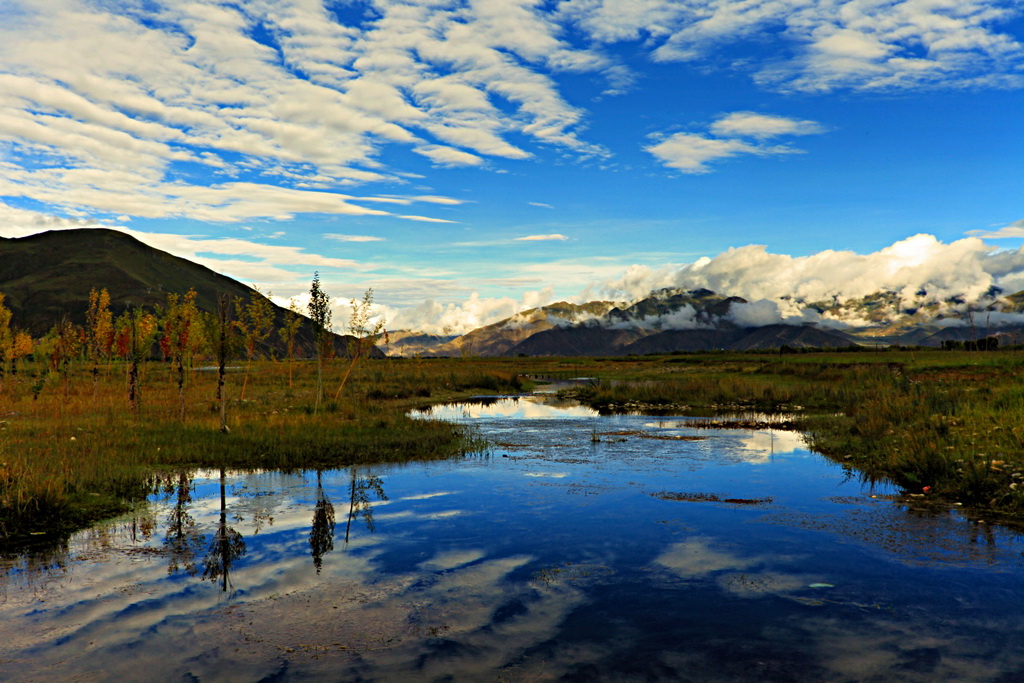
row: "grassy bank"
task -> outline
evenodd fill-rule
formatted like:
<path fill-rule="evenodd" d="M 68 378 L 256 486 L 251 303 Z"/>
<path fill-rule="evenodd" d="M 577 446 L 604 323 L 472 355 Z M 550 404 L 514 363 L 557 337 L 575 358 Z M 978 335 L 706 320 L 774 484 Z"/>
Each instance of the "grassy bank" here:
<path fill-rule="evenodd" d="M 242 398 L 242 367 L 228 373 L 226 414 L 229 433 L 221 433 L 214 372 L 194 369 L 187 377 L 183 420 L 174 372 L 168 364 L 152 363 L 144 366 L 139 411 L 129 409 L 125 365 L 102 366 L 96 374 L 89 368 L 72 366 L 67 376 L 28 366 L 6 381 L 0 399 L 0 541 L 14 543 L 27 535 L 65 531 L 122 510 L 151 491 L 155 471 L 193 467 L 285 470 L 452 457 L 481 446 L 469 432 L 448 423 L 408 418 L 407 413 L 414 407 L 477 393 L 521 391 L 524 385 L 516 374 L 486 363 L 368 361 L 356 368 L 344 391 L 335 399 L 340 371 L 334 366 L 325 374 L 325 399 L 316 401 L 316 363 L 296 363 L 290 372 L 287 364 L 267 362 L 253 366 Z"/>
<path fill-rule="evenodd" d="M 989 514 L 1020 518 L 1024 511 L 1024 356 L 1015 352 L 888 351 L 884 352 L 800 354 L 787 356 L 710 354 L 649 359 L 591 386 L 571 391 L 572 396 L 601 411 L 654 410 L 700 414 L 753 410 L 796 412 L 813 448 L 862 473 L 867 478 L 892 481 L 908 493 L 967 506 Z"/>

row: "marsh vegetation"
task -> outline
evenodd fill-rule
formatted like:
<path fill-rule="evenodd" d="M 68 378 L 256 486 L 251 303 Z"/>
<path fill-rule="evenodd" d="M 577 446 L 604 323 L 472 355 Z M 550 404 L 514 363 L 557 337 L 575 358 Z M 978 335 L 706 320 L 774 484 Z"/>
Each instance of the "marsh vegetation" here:
<path fill-rule="evenodd" d="M 963 505 L 1010 518 L 1024 513 L 1024 357 L 1015 351 L 893 350 L 880 352 L 833 352 L 786 355 L 768 354 L 703 354 L 661 358 L 625 368 L 599 383 L 566 391 L 566 395 L 605 412 L 649 411 L 701 415 L 745 411 L 786 415 L 786 425 L 807 431 L 812 448 L 835 459 L 871 480 L 890 480 L 911 495 Z M 768 420 L 765 426 L 779 428 L 778 419 Z"/>

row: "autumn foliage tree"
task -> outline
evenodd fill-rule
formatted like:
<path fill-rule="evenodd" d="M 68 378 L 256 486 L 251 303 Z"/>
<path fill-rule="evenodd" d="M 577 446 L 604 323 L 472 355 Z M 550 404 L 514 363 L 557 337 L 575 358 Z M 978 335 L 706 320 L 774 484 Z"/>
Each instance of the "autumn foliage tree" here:
<path fill-rule="evenodd" d="M 93 373 L 94 385 L 98 384 L 99 365 L 101 361 L 109 359 L 114 341 L 113 316 L 110 310 L 110 295 L 106 288 L 98 291 L 94 288 L 89 291 L 89 305 L 86 316 L 86 353 L 93 363 Z"/>
<path fill-rule="evenodd" d="M 225 294 L 219 294 L 216 313 L 208 314 L 204 316 L 208 347 L 212 352 L 217 364 L 217 381 L 215 399 L 217 403 L 220 420 L 220 431 L 225 434 L 229 433 L 226 414 L 227 401 L 226 388 L 226 363 L 232 352 L 233 344 L 233 332 L 235 328 L 231 318 L 231 307 L 229 303 L 229 297 Z"/>
<path fill-rule="evenodd" d="M 185 295 L 169 294 L 167 298 L 167 305 L 163 312 L 163 331 L 160 342 L 162 352 L 175 366 L 179 399 L 179 419 L 185 420 L 185 366 L 190 365 L 193 357 L 204 345 L 203 332 L 199 319 L 199 311 L 195 303 L 197 295 L 195 289 L 190 289 Z"/>
<path fill-rule="evenodd" d="M 118 317 L 115 327 L 115 345 L 118 355 L 129 362 L 128 381 L 129 404 L 132 410 L 137 412 L 141 399 L 141 386 L 139 374 L 139 361 L 150 354 L 158 327 L 158 322 L 156 316 L 139 308 L 135 308 L 124 313 Z"/>
<path fill-rule="evenodd" d="M 371 353 L 377 341 L 384 333 L 385 320 L 381 319 L 371 325 L 370 321 L 372 312 L 373 292 L 372 288 L 366 291 L 361 301 L 350 300 L 351 312 L 348 327 L 348 332 L 352 337 L 348 346 L 350 361 L 339 387 L 335 395 L 335 401 L 339 397 L 346 384 L 353 369 L 360 358 Z"/>
<path fill-rule="evenodd" d="M 5 295 L 0 292 L 0 394 L 3 390 L 5 378 L 9 371 L 13 354 L 14 338 L 14 334 L 11 328 L 12 312 L 4 305 Z"/>
<path fill-rule="evenodd" d="M 80 355 L 83 349 L 85 337 L 84 330 L 74 324 L 65 316 L 41 339 L 36 352 L 48 358 L 50 371 L 61 375 L 64 397 L 68 397 L 70 389 L 70 383 L 69 372 L 72 361 Z"/>
<path fill-rule="evenodd" d="M 299 329 L 302 323 L 302 317 L 297 307 L 298 305 L 296 301 L 292 299 L 285 317 L 284 325 L 278 331 L 278 335 L 285 343 L 289 374 L 289 388 L 291 389 L 293 385 L 292 378 L 292 365 L 295 353 L 295 344 Z"/>
<path fill-rule="evenodd" d="M 257 354 L 259 345 L 263 343 L 273 330 L 273 308 L 268 298 L 264 296 L 254 287 L 248 302 L 244 302 L 241 298 L 235 298 L 236 319 L 233 324 L 241 332 L 244 341 L 247 358 L 246 370 L 240 397 L 244 399 L 251 363 Z"/>

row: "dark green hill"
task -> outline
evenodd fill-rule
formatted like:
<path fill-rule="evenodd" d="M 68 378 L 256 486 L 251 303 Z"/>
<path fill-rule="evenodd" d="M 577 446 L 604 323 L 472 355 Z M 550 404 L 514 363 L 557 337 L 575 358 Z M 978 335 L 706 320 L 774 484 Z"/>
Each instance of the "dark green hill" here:
<path fill-rule="evenodd" d="M 13 314 L 13 325 L 39 337 L 65 316 L 79 326 L 85 323 L 89 290 L 107 288 L 111 297 L 111 309 L 115 316 L 136 305 L 147 308 L 165 304 L 169 293 L 183 294 L 191 288 L 197 291 L 197 306 L 204 311 L 216 311 L 219 295 L 248 300 L 253 289 L 206 267 L 149 246 L 126 234 L 108 228 L 52 231 L 15 239 L 0 238 L 0 291 L 6 295 L 6 304 Z M 312 355 L 313 327 L 305 319 L 297 341 L 299 355 Z M 275 332 L 285 321 L 285 309 L 274 305 L 275 331 L 268 340 L 268 346 L 280 353 L 284 346 Z M 337 337 L 337 350 L 343 355 L 348 346 L 345 338 Z"/>

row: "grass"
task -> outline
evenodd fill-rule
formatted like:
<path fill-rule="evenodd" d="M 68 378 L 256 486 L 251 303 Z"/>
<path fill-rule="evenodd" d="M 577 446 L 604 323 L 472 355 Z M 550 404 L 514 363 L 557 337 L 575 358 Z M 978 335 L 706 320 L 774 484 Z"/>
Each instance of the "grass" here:
<path fill-rule="evenodd" d="M 444 422 L 409 418 L 408 413 L 414 407 L 483 392 L 517 392 L 524 387 L 518 375 L 478 364 L 363 361 L 339 399 L 315 408 L 316 363 L 299 363 L 290 387 L 286 364 L 267 362 L 254 366 L 244 402 L 237 399 L 242 376 L 228 373 L 228 434 L 221 433 L 215 396 L 216 372 L 193 371 L 188 378 L 186 420 L 179 420 L 177 391 L 169 365 L 151 362 L 144 369 L 141 407 L 137 413 L 129 411 L 124 367 L 118 363 L 102 369 L 95 382 L 89 368 L 72 366 L 67 378 L 30 367 L 7 379 L 0 400 L 0 543 L 17 543 L 34 534 L 63 532 L 123 510 L 152 491 L 155 472 L 196 466 L 288 470 L 453 457 L 482 447 L 481 442 L 463 428 Z"/>
<path fill-rule="evenodd" d="M 471 433 L 449 423 L 409 418 L 409 410 L 479 394 L 519 393 L 539 381 L 593 377 L 570 395 L 604 412 L 639 410 L 709 416 L 750 411 L 781 413 L 807 431 L 813 447 L 868 479 L 892 481 L 911 493 L 1009 518 L 1024 519 L 1024 356 L 1013 352 L 888 351 L 798 354 L 721 353 L 600 359 L 365 359 L 356 369 L 340 398 L 315 408 L 316 365 L 313 361 L 297 363 L 291 385 L 286 364 L 267 361 L 253 366 L 245 401 L 237 400 L 242 374 L 228 373 L 228 434 L 220 434 L 213 372 L 194 370 L 188 375 L 186 420 L 178 419 L 178 398 L 171 367 L 154 361 L 144 368 L 142 403 L 137 414 L 129 410 L 124 365 L 103 366 L 95 380 L 87 364 L 73 364 L 66 378 L 29 365 L 6 379 L 0 399 L 0 549 L 24 542 L 34 534 L 64 533 L 123 510 L 154 491 L 161 473 L 195 467 L 292 470 L 454 457 L 483 447 Z M 342 371 L 339 364 L 328 371 L 327 395 Z"/>

